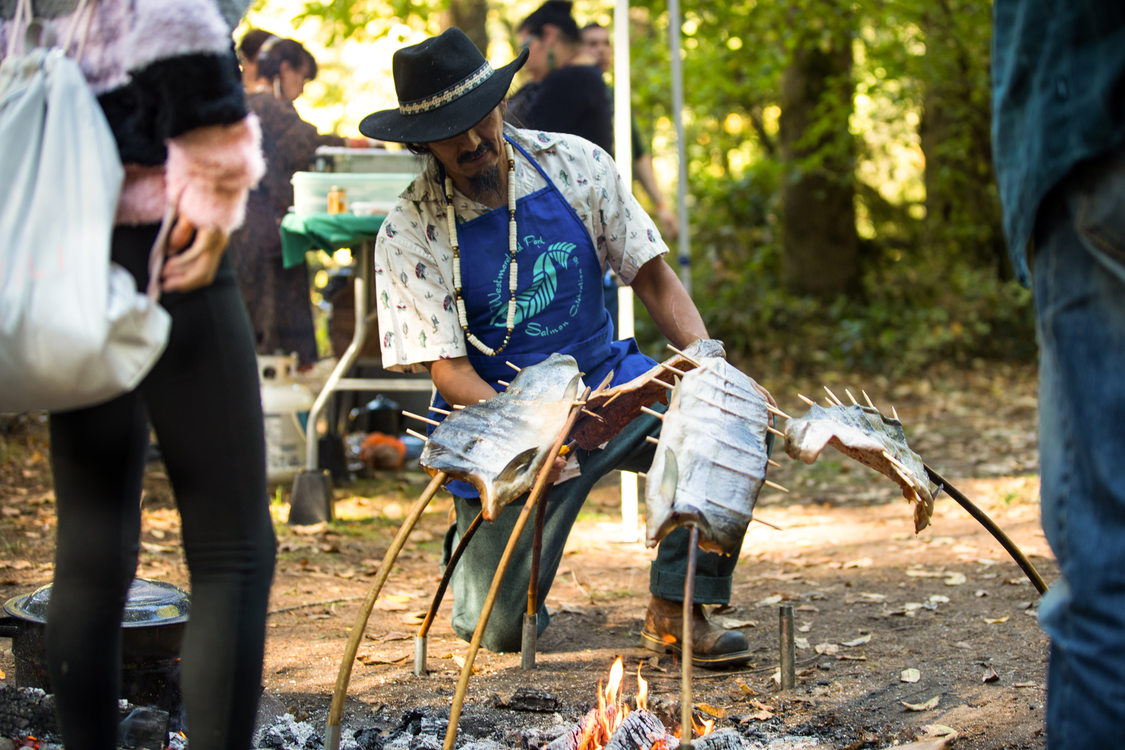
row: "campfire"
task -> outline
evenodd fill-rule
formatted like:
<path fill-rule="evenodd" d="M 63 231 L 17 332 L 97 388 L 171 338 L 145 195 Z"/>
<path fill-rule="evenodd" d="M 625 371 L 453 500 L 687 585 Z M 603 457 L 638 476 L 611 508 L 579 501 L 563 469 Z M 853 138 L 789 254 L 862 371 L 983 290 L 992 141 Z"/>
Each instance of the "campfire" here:
<path fill-rule="evenodd" d="M 683 727 L 676 727 L 670 733 L 647 707 L 648 683 L 641 675 L 640 664 L 637 670 L 637 690 L 634 700 L 635 708 L 631 710 L 623 695 L 622 684 L 624 669 L 622 657 L 618 657 L 613 664 L 605 685 L 599 680 L 597 691 L 597 707 L 588 713 L 573 732 L 559 738 L 549 746 L 549 750 L 605 750 L 609 748 L 636 748 L 640 750 L 664 750 L 678 746 Z M 694 737 L 701 737 L 713 733 L 713 720 L 698 721 L 693 714 L 691 732 Z"/>

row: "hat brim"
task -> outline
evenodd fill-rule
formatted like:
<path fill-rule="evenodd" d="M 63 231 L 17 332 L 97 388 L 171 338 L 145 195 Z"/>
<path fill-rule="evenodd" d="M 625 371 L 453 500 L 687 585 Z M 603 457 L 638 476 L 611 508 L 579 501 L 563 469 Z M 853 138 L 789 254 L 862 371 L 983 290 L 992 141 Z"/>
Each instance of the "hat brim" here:
<path fill-rule="evenodd" d="M 470 92 L 441 107 L 416 114 L 404 115 L 397 108 L 375 112 L 363 118 L 358 127 L 360 133 L 369 138 L 400 143 L 428 143 L 454 137 L 470 129 L 479 122 L 505 98 L 515 74 L 527 61 L 528 51 L 525 47 L 513 62 L 495 70 L 492 76 Z"/>

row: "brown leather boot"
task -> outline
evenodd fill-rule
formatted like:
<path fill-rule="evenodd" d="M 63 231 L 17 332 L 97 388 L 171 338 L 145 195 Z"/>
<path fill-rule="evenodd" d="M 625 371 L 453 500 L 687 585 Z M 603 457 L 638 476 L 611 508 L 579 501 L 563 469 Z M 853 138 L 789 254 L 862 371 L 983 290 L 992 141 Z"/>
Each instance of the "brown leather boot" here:
<path fill-rule="evenodd" d="M 692 610 L 692 665 L 704 668 L 719 668 L 740 665 L 750 660 L 749 640 L 741 631 L 725 629 L 707 620 L 702 604 L 694 604 Z M 642 647 L 660 653 L 681 653 L 683 602 L 653 597 L 650 601 L 641 635 Z"/>

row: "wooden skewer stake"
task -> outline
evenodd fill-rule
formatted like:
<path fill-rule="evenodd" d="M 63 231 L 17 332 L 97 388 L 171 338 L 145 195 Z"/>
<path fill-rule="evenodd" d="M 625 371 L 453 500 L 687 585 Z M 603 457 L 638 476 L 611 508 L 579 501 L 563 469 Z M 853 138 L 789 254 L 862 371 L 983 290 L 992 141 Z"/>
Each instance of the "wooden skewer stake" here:
<path fill-rule="evenodd" d="M 858 401 L 850 391 L 851 390 L 845 387 L 845 392 L 851 401 L 853 405 L 859 405 Z"/>
<path fill-rule="evenodd" d="M 782 411 L 778 408 L 771 405 L 767 404 L 767 411 L 771 414 L 781 417 L 785 419 L 791 419 L 790 415 L 789 415 Z"/>
<path fill-rule="evenodd" d="M 432 411 L 446 416 L 451 415 L 452 411 L 444 409 L 432 405 L 428 408 Z"/>
<path fill-rule="evenodd" d="M 777 468 L 781 468 L 781 465 L 777 462 L 771 459 L 767 459 L 767 464 L 770 466 Z"/>
<path fill-rule="evenodd" d="M 786 434 L 783 432 L 767 425 L 767 431 L 780 437 L 785 438 Z"/>
<path fill-rule="evenodd" d="M 778 531 L 782 531 L 782 528 L 769 522 L 768 522 L 756 517 L 752 517 L 752 521 L 756 522 Z"/>
<path fill-rule="evenodd" d="M 659 441 L 657 438 L 650 436 L 646 436 L 645 440 L 655 445 L 659 445 Z"/>
<path fill-rule="evenodd" d="M 510 382 L 502 380 L 497 380 L 497 383 L 505 387 L 506 389 L 510 384 Z"/>
<path fill-rule="evenodd" d="M 891 406 L 892 414 L 893 416 L 896 421 L 901 421 L 897 412 L 897 411 L 893 405 Z"/>
<path fill-rule="evenodd" d="M 785 493 L 789 493 L 790 490 L 781 485 L 780 485 L 769 480 L 763 480 L 763 484 L 767 486 Z"/>
<path fill-rule="evenodd" d="M 412 436 L 422 440 L 424 443 L 428 441 L 428 436 L 422 434 L 407 427 L 406 433 Z"/>
<path fill-rule="evenodd" d="M 878 411 L 877 407 L 873 403 L 865 390 L 861 390 L 861 394 L 862 393 L 869 407 Z"/>
<path fill-rule="evenodd" d="M 650 408 L 646 406 L 641 406 L 640 409 L 642 412 L 650 415 L 662 420 L 664 419 L 664 414 Z"/>
<path fill-rule="evenodd" d="M 798 398 L 802 400 L 806 405 L 811 406 L 816 405 L 814 401 L 807 397 L 802 394 L 798 393 Z"/>
<path fill-rule="evenodd" d="M 325 746 L 328 750 L 338 750 L 341 737 L 341 727 L 345 700 L 353 664 L 372 609 L 378 595 L 389 574 L 400 551 L 429 502 L 448 476 L 445 472 L 438 472 L 412 507 L 383 558 L 376 576 L 358 613 L 349 635 L 335 685 L 326 727 Z"/>
<path fill-rule="evenodd" d="M 826 386 L 822 386 L 827 393 L 829 402 L 834 405 L 841 406 L 843 405 L 841 400 Z"/>
<path fill-rule="evenodd" d="M 699 368 L 700 363 L 693 358 L 688 355 L 684 352 L 668 343 L 667 348 L 676 354 L 684 358 L 694 366 Z"/>
<path fill-rule="evenodd" d="M 505 364 L 510 367 L 518 373 L 523 369 L 519 367 L 509 361 L 505 361 Z"/>
<path fill-rule="evenodd" d="M 660 363 L 660 367 L 665 370 L 673 373 L 681 377 L 686 375 L 686 371 L 684 371 L 665 363 Z"/>
<path fill-rule="evenodd" d="M 440 422 L 405 410 L 401 410 L 403 415 L 422 422 L 435 426 L 440 425 Z"/>

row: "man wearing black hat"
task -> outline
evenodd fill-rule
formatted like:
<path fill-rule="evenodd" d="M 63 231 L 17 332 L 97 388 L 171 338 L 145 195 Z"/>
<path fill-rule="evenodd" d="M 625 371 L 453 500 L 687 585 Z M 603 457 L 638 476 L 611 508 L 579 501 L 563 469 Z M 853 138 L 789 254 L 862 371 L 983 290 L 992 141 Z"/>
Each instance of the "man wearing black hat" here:
<path fill-rule="evenodd" d="M 710 339 L 693 301 L 662 257 L 668 250 L 654 225 L 623 184 L 611 158 L 593 143 L 576 136 L 515 129 L 503 122 L 504 99 L 515 73 L 527 59 L 527 50 L 506 66 L 494 70 L 462 31 L 451 29 L 394 54 L 393 71 L 399 107 L 367 115 L 358 128 L 367 137 L 403 143 L 430 158 L 383 223 L 374 253 L 383 366 L 398 371 L 428 370 L 437 390 L 434 405 L 467 404 L 494 396 L 513 373 L 506 363 L 527 367 L 558 351 L 574 356 L 587 384 L 597 385 L 612 372 L 611 385 L 628 381 L 656 365 L 629 340 L 615 342 L 599 284 L 606 265 L 634 289 L 662 333 L 678 348 L 721 355 L 721 344 Z M 540 602 L 546 598 L 576 516 L 594 482 L 615 468 L 647 471 L 653 454 L 644 437 L 660 432 L 657 418 L 642 414 L 599 451 L 574 451 L 575 462 L 548 496 L 539 579 Z M 703 668 L 736 665 L 749 660 L 749 642 L 741 632 L 722 628 L 706 620 L 702 605 L 729 602 L 735 558 L 696 550 L 693 662 Z M 680 528 L 662 540 L 650 573 L 651 600 L 642 632 L 642 645 L 660 652 L 679 651 L 683 590 L 689 550 L 687 530 Z M 510 503 L 499 519 L 480 528 L 455 572 L 452 624 L 459 637 L 470 640 L 494 573 L 522 503 Z M 530 532 L 515 551 L 481 643 L 493 651 L 519 651 L 530 570 Z M 458 520 L 447 538 L 448 551 L 481 509 L 474 489 L 465 482 L 451 482 Z M 536 622 L 541 632 L 550 618 L 541 604 Z"/>

